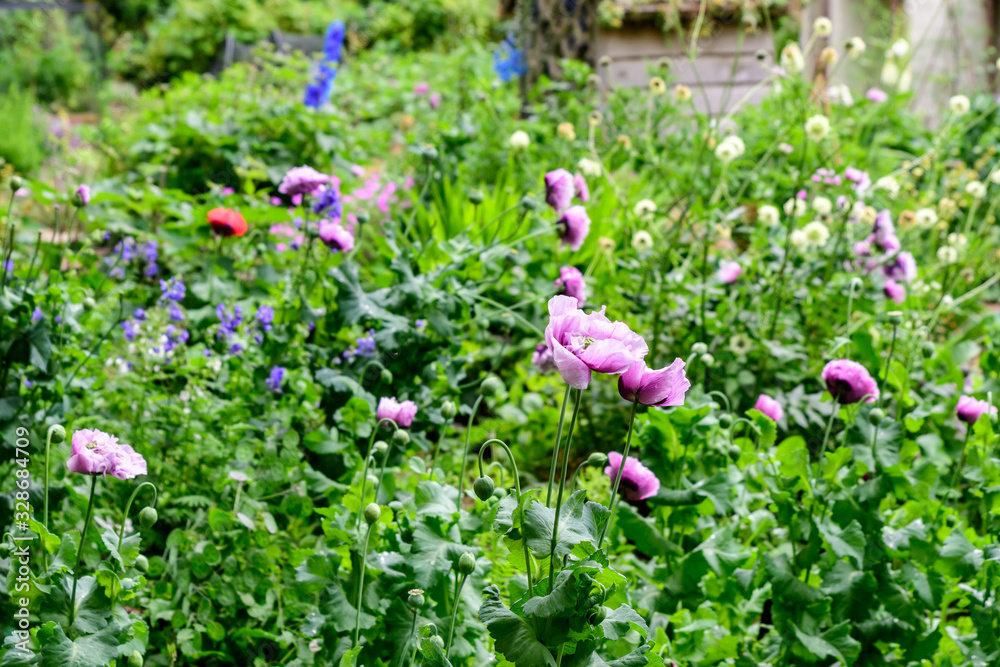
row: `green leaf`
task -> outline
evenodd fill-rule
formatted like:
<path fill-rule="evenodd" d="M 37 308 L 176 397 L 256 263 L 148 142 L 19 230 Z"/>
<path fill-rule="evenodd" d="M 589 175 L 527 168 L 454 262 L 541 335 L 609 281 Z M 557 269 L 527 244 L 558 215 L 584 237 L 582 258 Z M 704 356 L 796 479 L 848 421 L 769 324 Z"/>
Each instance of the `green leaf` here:
<path fill-rule="evenodd" d="M 542 596 L 534 596 L 523 604 L 523 611 L 526 616 L 536 616 L 544 618 L 563 616 L 574 616 L 579 614 L 579 605 L 588 595 L 593 583 L 593 578 L 589 573 L 576 570 L 562 570 L 556 576 L 556 582 L 550 594 Z"/>
<path fill-rule="evenodd" d="M 479 618 L 484 623 L 495 642 L 496 650 L 517 667 L 556 667 L 556 662 L 551 653 L 537 638 L 530 624 L 525 620 L 505 607 L 502 601 L 499 588 L 495 585 L 490 585 L 484 591 L 485 599 L 479 611 Z"/>
<path fill-rule="evenodd" d="M 822 593 L 817 589 L 799 580 L 791 571 L 787 556 L 782 555 L 772 556 L 768 553 L 765 557 L 765 569 L 770 579 L 775 596 L 799 603 L 812 603 L 822 598 Z"/>
<path fill-rule="evenodd" d="M 476 556 L 480 548 L 464 545 L 459 542 L 457 527 L 452 527 L 448 538 L 439 534 L 424 521 L 415 526 L 412 552 L 406 561 L 413 570 L 417 587 L 426 590 L 430 589 L 450 572 L 463 553 L 471 552 Z"/>
<path fill-rule="evenodd" d="M 602 505 L 586 501 L 586 491 L 578 490 L 564 503 L 560 514 L 555 553 L 560 558 L 570 554 L 575 546 L 584 542 L 595 544 L 599 530 L 608 519 L 609 510 Z M 550 552 L 553 526 L 555 519 L 555 509 L 545 507 L 540 501 L 534 501 L 525 506 L 523 528 L 529 547 L 537 558 L 548 558 Z"/>
<path fill-rule="evenodd" d="M 115 624 L 109 625 L 97 633 L 83 635 L 71 641 L 60 626 L 50 622 L 45 624 L 39 629 L 38 638 L 42 648 L 42 666 L 47 667 L 104 667 L 118 656 L 118 636 L 120 628 Z"/>
<path fill-rule="evenodd" d="M 796 637 L 808 650 L 815 657 L 821 659 L 833 657 L 843 663 L 852 664 L 860 653 L 861 645 L 849 635 L 851 623 L 846 621 L 817 636 L 808 634 L 792 623 Z"/>
<path fill-rule="evenodd" d="M 426 625 L 420 628 L 420 636 L 417 641 L 418 650 L 420 654 L 424 659 L 423 663 L 429 667 L 452 667 L 452 665 L 445 655 L 441 646 L 438 642 L 442 638 L 438 637 L 436 639 L 430 625 Z"/>
<path fill-rule="evenodd" d="M 134 564 L 135 560 L 140 554 L 140 548 L 141 537 L 139 533 L 123 536 L 120 547 L 118 545 L 119 536 L 112 528 L 108 528 L 101 535 L 102 541 L 112 555 L 118 562 L 123 569 Z"/>
<path fill-rule="evenodd" d="M 623 639 L 631 629 L 639 633 L 644 642 L 648 635 L 648 627 L 644 619 L 630 606 L 625 603 L 607 613 L 605 620 L 600 625 L 604 632 L 605 638 L 612 640 Z"/>
<path fill-rule="evenodd" d="M 456 503 L 449 492 L 453 487 L 446 487 L 435 481 L 419 481 L 415 494 L 415 501 L 418 515 L 426 515 L 439 516 L 447 519 L 453 516 L 458 510 Z"/>
<path fill-rule="evenodd" d="M 775 421 L 759 410 L 751 409 L 746 413 L 759 428 L 759 439 L 758 446 L 765 452 L 776 443 L 777 425 Z"/>
<path fill-rule="evenodd" d="M 863 567 L 866 542 L 861 526 L 856 520 L 852 520 L 848 526 L 842 529 L 834 523 L 827 517 L 818 527 L 820 532 L 826 540 L 835 554 L 839 557 L 852 559 L 859 568 Z"/>
<path fill-rule="evenodd" d="M 578 643 L 576 653 L 563 660 L 564 667 L 644 667 L 648 665 L 657 665 L 662 666 L 662 662 L 654 655 L 646 655 L 652 647 L 650 644 L 642 644 L 626 655 L 609 662 L 604 660 L 597 652 L 601 642 L 591 640 Z M 649 659 L 654 658 L 655 662 Z"/>

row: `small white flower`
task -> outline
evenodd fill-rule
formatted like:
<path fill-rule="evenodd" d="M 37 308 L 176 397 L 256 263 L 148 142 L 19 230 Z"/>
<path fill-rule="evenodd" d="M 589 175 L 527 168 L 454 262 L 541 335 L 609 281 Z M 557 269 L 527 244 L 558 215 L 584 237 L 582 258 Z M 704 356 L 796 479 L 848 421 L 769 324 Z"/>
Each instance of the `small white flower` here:
<path fill-rule="evenodd" d="M 737 356 L 743 356 L 749 353 L 753 348 L 753 341 L 746 333 L 739 333 L 730 338 L 729 347 L 732 353 Z"/>
<path fill-rule="evenodd" d="M 716 147 L 715 152 L 716 157 L 725 164 L 729 164 L 745 152 L 745 144 L 740 138 L 734 135 L 729 135 L 722 140 Z"/>
<path fill-rule="evenodd" d="M 933 209 L 927 208 L 921 208 L 915 212 L 914 220 L 919 227 L 927 229 L 933 227 L 938 221 L 937 213 Z"/>
<path fill-rule="evenodd" d="M 937 252 L 937 257 L 943 264 L 948 265 L 955 264 L 958 260 L 958 252 L 956 248 L 946 245 L 939 248 Z"/>
<path fill-rule="evenodd" d="M 800 229 L 792 232 L 789 238 L 792 245 L 799 251 L 803 251 L 807 248 L 809 244 L 804 231 Z"/>
<path fill-rule="evenodd" d="M 830 131 L 830 123 L 828 118 L 823 115 L 815 115 L 806 120 L 805 126 L 805 131 L 808 137 L 814 141 L 820 141 L 826 137 Z"/>
<path fill-rule="evenodd" d="M 656 203 L 648 199 L 643 199 L 636 203 L 633 209 L 633 213 L 638 217 L 642 218 L 652 214 L 658 209 Z"/>
<path fill-rule="evenodd" d="M 858 36 L 856 36 L 847 41 L 845 48 L 848 52 L 851 59 L 856 60 L 866 51 L 866 44 L 862 38 Z"/>
<path fill-rule="evenodd" d="M 817 220 L 814 220 L 807 224 L 803 229 L 807 245 L 817 247 L 823 247 L 827 242 L 830 235 L 829 228 L 823 223 Z"/>
<path fill-rule="evenodd" d="M 963 234 L 959 233 L 950 233 L 947 238 L 949 244 L 957 248 L 965 247 L 968 243 L 967 237 Z"/>
<path fill-rule="evenodd" d="M 827 216 L 833 211 L 833 205 L 830 199 L 821 196 L 817 196 L 812 201 L 812 208 L 822 216 Z"/>
<path fill-rule="evenodd" d="M 780 60 L 781 66 L 789 73 L 796 74 L 802 71 L 805 66 L 805 61 L 801 50 L 797 42 L 791 42 L 782 49 Z"/>
<path fill-rule="evenodd" d="M 977 200 L 985 197 L 988 188 L 982 182 L 975 180 L 968 183 L 965 188 L 965 192 Z"/>
<path fill-rule="evenodd" d="M 890 49 L 892 54 L 898 58 L 904 58 L 909 52 L 910 46 L 906 39 L 900 39 L 893 43 Z"/>
<path fill-rule="evenodd" d="M 886 176 L 878 179 L 874 184 L 873 189 L 878 190 L 884 190 L 891 195 L 890 196 L 894 197 L 900 192 L 900 186 L 894 178 L 890 176 Z"/>
<path fill-rule="evenodd" d="M 1000 169 L 995 167 L 989 174 L 989 179 L 992 183 L 996 184 L 1000 184 Z"/>
<path fill-rule="evenodd" d="M 848 86 L 845 84 L 840 84 L 838 85 L 831 85 L 828 89 L 828 97 L 832 103 L 847 106 L 852 106 L 854 103 L 853 97 Z"/>
<path fill-rule="evenodd" d="M 643 252 L 650 249 L 653 244 L 653 239 L 647 230 L 641 230 L 636 232 L 632 241 L 632 247 L 638 252 Z"/>
<path fill-rule="evenodd" d="M 760 207 L 758 210 L 757 218 L 760 223 L 767 227 L 772 227 L 778 224 L 780 220 L 780 213 L 776 206 L 768 204 Z"/>
<path fill-rule="evenodd" d="M 867 205 L 862 201 L 857 201 L 852 205 L 850 213 L 850 218 L 860 221 L 864 218 L 866 211 Z"/>
<path fill-rule="evenodd" d="M 587 158 L 583 158 L 578 161 L 577 165 L 582 174 L 589 177 L 598 177 L 602 172 L 602 167 L 600 163 Z"/>
<path fill-rule="evenodd" d="M 511 136 L 509 140 L 510 146 L 515 149 L 523 149 L 528 147 L 531 142 L 529 135 L 524 130 L 516 130 Z"/>
<path fill-rule="evenodd" d="M 801 216 L 806 212 L 807 206 L 804 200 L 796 198 L 792 198 L 785 202 L 783 209 L 786 215 L 793 215 L 793 210 L 795 218 Z"/>
<path fill-rule="evenodd" d="M 967 96 L 959 94 L 954 96 L 949 99 L 949 108 L 952 113 L 957 116 L 965 115 L 970 110 L 971 104 L 969 99 Z"/>
<path fill-rule="evenodd" d="M 833 26 L 831 20 L 827 17 L 822 16 L 815 19 L 813 26 L 813 29 L 817 36 L 822 37 L 828 37 L 832 32 Z"/>
<path fill-rule="evenodd" d="M 895 87 L 900 78 L 900 69 L 896 64 L 890 61 L 886 61 L 883 66 L 880 77 L 883 85 L 890 88 Z"/>

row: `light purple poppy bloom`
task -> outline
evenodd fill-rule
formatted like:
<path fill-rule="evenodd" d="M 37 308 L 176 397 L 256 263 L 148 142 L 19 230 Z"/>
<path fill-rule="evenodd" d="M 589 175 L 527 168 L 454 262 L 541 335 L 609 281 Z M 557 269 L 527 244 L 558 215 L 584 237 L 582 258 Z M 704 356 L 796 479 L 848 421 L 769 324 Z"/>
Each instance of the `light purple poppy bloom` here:
<path fill-rule="evenodd" d="M 720 280 L 725 283 L 734 283 L 739 277 L 742 274 L 743 270 L 739 263 L 731 261 L 729 262 L 725 262 L 719 267 L 718 275 Z"/>
<path fill-rule="evenodd" d="M 550 319 L 545 331 L 546 344 L 552 355 L 553 361 L 562 378 L 569 384 L 578 389 L 585 389 L 589 384 L 592 372 L 611 374 L 623 373 L 631 366 L 644 358 L 649 348 L 641 336 L 631 331 L 627 324 L 619 321 L 612 322 L 605 315 L 606 306 L 587 314 L 578 308 L 578 300 L 572 297 L 559 295 L 551 298 L 548 303 Z"/>
<path fill-rule="evenodd" d="M 410 427 L 418 409 L 416 404 L 412 401 L 407 400 L 398 403 L 395 398 L 388 397 L 384 397 L 380 399 L 376 412 L 376 418 L 380 421 L 384 419 L 391 419 L 400 428 L 406 428 Z"/>
<path fill-rule="evenodd" d="M 318 232 L 320 238 L 328 248 L 335 252 L 346 252 L 352 250 L 355 242 L 352 234 L 341 225 L 339 221 L 330 221 L 326 220 L 320 222 Z"/>
<path fill-rule="evenodd" d="M 906 290 L 904 286 L 891 279 L 886 281 L 883 289 L 887 298 L 898 304 L 902 304 L 906 298 Z"/>
<path fill-rule="evenodd" d="M 576 205 L 566 210 L 558 220 L 559 233 L 563 245 L 568 245 L 572 251 L 576 251 L 580 249 L 589 233 L 591 222 L 583 206 Z"/>
<path fill-rule="evenodd" d="M 773 398 L 765 394 L 760 394 L 754 406 L 755 409 L 761 412 L 776 422 L 780 421 L 784 417 L 784 412 L 783 408 L 779 402 Z"/>
<path fill-rule="evenodd" d="M 130 446 L 118 442 L 118 438 L 98 430 L 82 429 L 75 432 L 72 437 L 71 456 L 67 462 L 67 467 L 73 472 L 91 475 L 105 475 L 110 474 L 121 480 L 131 479 L 140 474 L 147 475 L 147 465 L 145 459 Z"/>
<path fill-rule="evenodd" d="M 577 299 L 581 305 L 586 299 L 586 288 L 583 275 L 577 267 L 567 266 L 563 266 L 560 270 L 560 276 L 554 283 L 557 288 L 561 286 L 563 294 Z"/>
<path fill-rule="evenodd" d="M 888 99 L 888 94 L 880 89 L 873 87 L 868 90 L 866 94 L 867 99 L 873 102 L 880 103 L 886 102 Z"/>
<path fill-rule="evenodd" d="M 585 179 L 581 174 L 578 173 L 573 176 L 575 195 L 581 202 L 585 203 L 589 202 L 590 198 L 589 188 Z"/>
<path fill-rule="evenodd" d="M 626 460 L 622 469 L 622 456 L 619 452 L 610 452 L 608 455 L 609 465 L 605 468 L 605 472 L 613 482 L 617 478 L 620 467 L 622 470 L 619 492 L 626 500 L 635 501 L 644 500 L 657 494 L 660 488 L 660 482 L 653 472 L 641 464 L 639 460 L 630 456 Z"/>
<path fill-rule="evenodd" d="M 575 188 L 574 177 L 566 170 L 560 168 L 547 173 L 544 178 L 546 190 L 546 201 L 557 213 L 561 213 L 570 207 L 575 193 Z"/>
<path fill-rule="evenodd" d="M 877 383 L 872 377 L 866 368 L 856 361 L 841 359 L 828 362 L 822 370 L 821 377 L 831 395 L 841 404 L 852 404 L 864 400 L 870 403 L 879 398 L 880 393 Z"/>
<path fill-rule="evenodd" d="M 975 423 L 979 418 L 985 414 L 993 415 L 997 414 L 997 408 L 990 405 L 986 400 L 978 400 L 970 396 L 964 395 L 959 398 L 956 409 L 956 413 L 959 419 L 964 422 L 971 425 Z"/>
<path fill-rule="evenodd" d="M 917 274 L 917 266 L 912 254 L 905 251 L 897 254 L 893 257 L 891 261 L 883 265 L 883 271 L 886 277 L 901 282 L 910 282 L 916 278 Z"/>
<path fill-rule="evenodd" d="M 420 82 L 414 87 L 413 91 L 415 95 L 422 95 L 428 93 L 430 90 L 430 86 L 428 82 L 424 81 L 425 82 Z"/>
<path fill-rule="evenodd" d="M 322 186 L 330 181 L 331 177 L 321 173 L 309 166 L 293 167 L 287 172 L 278 188 L 279 193 L 291 196 L 314 193 Z"/>
<path fill-rule="evenodd" d="M 686 391 L 692 386 L 684 371 L 685 362 L 678 358 L 668 366 L 657 370 L 650 370 L 643 361 L 636 362 L 619 377 L 618 390 L 623 399 L 630 402 L 637 401 L 643 405 L 665 407 L 683 405 Z"/>
<path fill-rule="evenodd" d="M 429 104 L 431 108 L 437 110 L 440 106 L 441 100 L 442 98 L 441 93 L 434 91 L 436 92 L 431 93 L 428 99 Z"/>
<path fill-rule="evenodd" d="M 78 197 L 79 205 L 82 206 L 86 206 L 90 203 L 92 196 L 90 187 L 82 183 L 75 191 L 75 195 Z"/>
<path fill-rule="evenodd" d="M 556 368 L 551 352 L 545 343 L 540 343 L 536 347 L 532 357 L 532 363 L 536 365 L 542 373 L 548 373 Z"/>

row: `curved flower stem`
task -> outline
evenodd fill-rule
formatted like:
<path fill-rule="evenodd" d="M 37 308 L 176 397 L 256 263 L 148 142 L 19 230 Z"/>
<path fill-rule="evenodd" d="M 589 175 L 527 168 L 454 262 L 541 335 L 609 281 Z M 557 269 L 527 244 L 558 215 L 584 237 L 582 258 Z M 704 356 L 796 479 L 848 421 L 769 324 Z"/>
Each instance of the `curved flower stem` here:
<path fill-rule="evenodd" d="M 613 485 L 609 502 L 609 507 L 610 513 L 607 520 L 604 524 L 599 535 L 596 549 L 600 550 L 608 528 L 614 517 L 614 513 L 617 502 L 618 491 L 624 468 L 628 458 L 633 430 L 635 416 L 639 402 L 637 397 L 631 408 L 629 420 L 628 432 L 622 458 Z"/>
<path fill-rule="evenodd" d="M 430 471 L 431 477 L 433 477 L 437 459 L 442 441 L 444 440 L 445 433 L 448 427 L 453 422 L 449 421 L 443 425 L 440 432 L 432 454 L 432 457 L 430 465 Z"/>
<path fill-rule="evenodd" d="M 563 465 L 561 478 L 557 496 L 550 546 L 549 569 L 549 592 L 551 595 L 554 585 L 555 553 L 558 537 L 558 530 L 568 466 L 570 450 L 582 399 L 583 389 L 578 390 L 567 438 L 567 442 L 563 458 Z"/>
<path fill-rule="evenodd" d="M 72 627 L 75 615 L 76 607 L 76 600 L 75 596 L 79 574 L 79 567 L 82 557 L 82 553 L 86 540 L 86 534 L 92 518 L 97 475 L 91 477 L 91 485 L 88 506 L 84 525 L 73 570 L 73 585 L 70 600 L 69 627 Z"/>
<path fill-rule="evenodd" d="M 458 502 L 460 512 L 464 490 L 465 474 L 467 459 L 470 447 L 471 433 L 478 410 L 483 398 L 481 393 L 477 398 L 473 405 L 467 425 L 465 443 L 460 472 Z"/>
<path fill-rule="evenodd" d="M 367 376 L 368 370 L 372 365 L 377 366 L 383 371 L 387 370 L 384 364 L 377 360 L 371 359 L 373 360 L 368 361 L 362 369 L 360 376 L 361 381 L 363 382 Z"/>
<path fill-rule="evenodd" d="M 386 418 L 378 421 L 370 437 L 368 449 L 365 454 L 365 459 L 362 474 L 362 482 L 358 515 L 356 518 L 356 530 L 360 530 L 360 525 L 361 515 L 365 506 L 365 495 L 369 462 L 372 457 L 372 449 L 378 432 L 381 426 L 384 422 L 389 422 L 396 428 L 398 428 L 393 420 Z"/>
<path fill-rule="evenodd" d="M 855 294 L 855 287 L 853 283 L 851 283 L 848 290 L 849 294 L 847 307 L 845 337 L 847 341 L 845 344 L 845 358 L 850 360 L 851 344 L 851 323 L 853 302 Z"/>
<path fill-rule="evenodd" d="M 148 481 L 142 483 L 133 491 L 126 504 L 118 537 L 117 550 L 120 553 L 126 523 L 132 503 L 140 490 L 147 486 L 153 489 L 153 498 L 151 506 L 155 508 L 158 495 L 158 491 L 156 485 Z M 116 586 L 113 592 L 111 603 L 113 609 L 117 597 L 118 591 Z M 112 563 L 112 572 L 115 569 Z"/>
<path fill-rule="evenodd" d="M 54 431 L 58 425 L 53 425 L 48 428 L 47 435 L 44 462 L 44 489 L 43 512 L 43 520 L 42 525 L 48 530 L 49 502 L 49 485 L 50 463 L 50 448 L 52 436 Z M 43 546 L 42 551 L 43 569 L 47 569 L 47 552 Z"/>
<path fill-rule="evenodd" d="M 455 625 L 458 610 L 460 601 L 460 596 L 468 575 L 462 574 L 456 593 L 454 601 L 448 638 L 444 650 L 445 658 L 447 658 L 452 644 Z"/>
<path fill-rule="evenodd" d="M 546 507 L 550 507 L 552 492 L 553 482 L 556 476 L 557 464 L 560 448 L 560 444 L 564 425 L 565 415 L 571 387 L 567 384 L 560 413 L 555 443 L 553 450 L 546 496 Z"/>
<path fill-rule="evenodd" d="M 360 628 L 360 619 L 362 606 L 367 554 L 372 531 L 375 524 L 369 524 L 363 549 L 361 553 L 361 558 L 359 568 L 359 578 L 355 628 L 353 647 L 358 645 Z"/>
<path fill-rule="evenodd" d="M 397 667 L 402 667 L 403 657 L 406 653 L 406 648 L 413 640 L 418 616 L 418 612 L 414 609 L 413 614 L 413 619 L 410 632 L 407 640 L 403 648 L 400 653 L 399 661 Z M 413 651 L 415 653 L 417 647 L 414 642 Z M 413 655 L 411 655 L 410 664 L 413 664 Z"/>
<path fill-rule="evenodd" d="M 503 465 L 498 461 L 492 461 L 486 468 L 486 474 L 490 473 L 491 471 L 495 469 L 499 471 L 499 488 L 505 488 L 505 471 Z"/>
<path fill-rule="evenodd" d="M 880 394 L 884 394 L 881 384 L 887 380 L 890 369 L 891 361 L 894 353 L 897 337 L 898 329 L 898 325 L 893 324 L 893 332 L 889 351 L 886 360 L 885 371 L 879 384 Z M 884 396 L 882 396 L 882 401 L 884 401 Z"/>
<path fill-rule="evenodd" d="M 480 476 L 485 476 L 483 464 L 483 456 L 488 445 L 495 443 L 500 445 L 505 451 L 510 461 L 513 471 L 513 475 L 518 505 L 519 509 L 522 495 L 518 469 L 512 452 L 508 445 L 502 440 L 494 438 L 486 441 L 480 449 L 478 457 L 478 463 Z M 526 569 L 529 598 L 534 597 L 533 588 L 532 562 L 526 539 L 522 539 Z"/>
<path fill-rule="evenodd" d="M 732 412 L 731 404 L 729 399 L 722 391 L 714 390 L 707 393 L 707 395 L 716 395 L 722 398 L 722 399 L 725 404 L 727 412 Z"/>

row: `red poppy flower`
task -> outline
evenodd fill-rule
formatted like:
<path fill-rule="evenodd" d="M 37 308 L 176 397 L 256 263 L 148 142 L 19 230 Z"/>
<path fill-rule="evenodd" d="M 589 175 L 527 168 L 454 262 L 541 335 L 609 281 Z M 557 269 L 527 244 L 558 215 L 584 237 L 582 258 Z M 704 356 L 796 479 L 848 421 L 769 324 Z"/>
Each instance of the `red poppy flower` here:
<path fill-rule="evenodd" d="M 207 219 L 213 231 L 218 235 L 223 237 L 238 236 L 243 236 L 246 232 L 248 228 L 247 222 L 241 214 L 234 210 L 226 208 L 216 208 L 209 211 L 207 215 Z"/>

